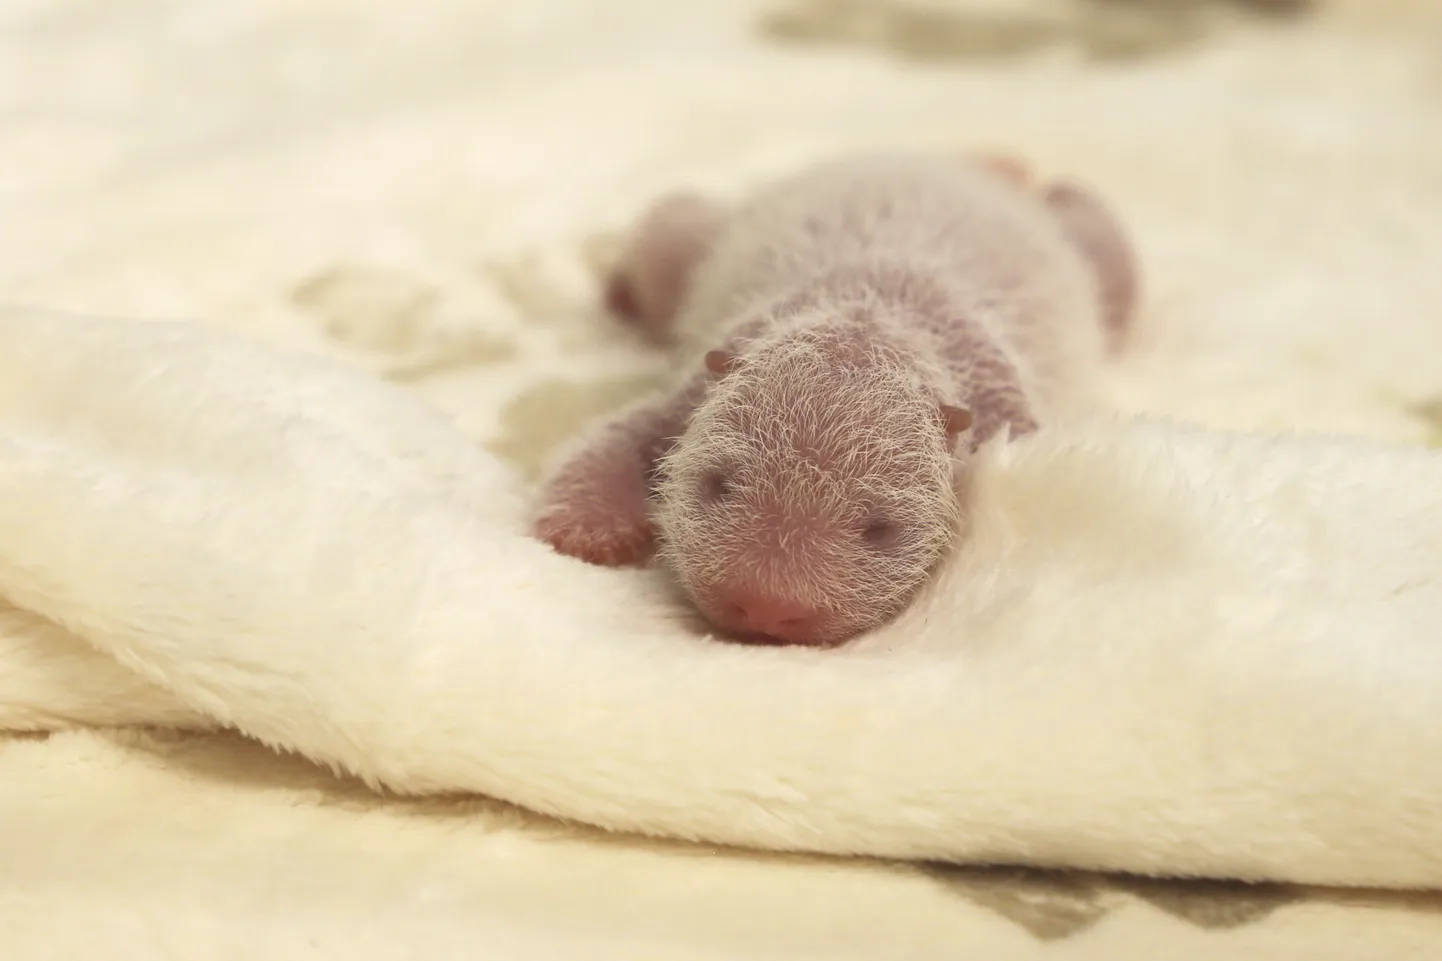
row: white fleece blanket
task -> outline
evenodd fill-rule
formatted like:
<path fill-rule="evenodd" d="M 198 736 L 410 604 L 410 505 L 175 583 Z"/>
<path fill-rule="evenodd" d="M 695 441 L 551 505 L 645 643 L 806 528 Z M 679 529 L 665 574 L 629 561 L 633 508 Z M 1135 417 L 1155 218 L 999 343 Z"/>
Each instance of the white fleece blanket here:
<path fill-rule="evenodd" d="M 760 650 L 695 638 L 654 576 L 597 569 L 556 555 L 524 535 L 525 496 L 499 463 L 400 390 L 336 368 L 258 350 L 192 326 L 94 321 L 14 311 L 5 314 L 0 499 L 0 593 L 156 683 L 150 691 L 125 682 L 123 708 L 108 691 L 116 666 L 48 630 L 36 641 L 21 629 L 0 724 L 35 727 L 56 714 L 84 721 L 166 723 L 185 708 L 402 793 L 474 791 L 607 828 L 766 848 L 1328 883 L 1442 886 L 1442 723 L 1442 453 L 1344 440 L 1270 439 L 1144 423 L 1049 431 L 1033 441 L 986 450 L 971 481 L 969 539 L 925 595 L 897 622 L 843 651 Z"/>
<path fill-rule="evenodd" d="M 1225 898 L 1072 872 L 1051 880 L 922 867 L 971 905 L 959 914 L 902 869 L 771 857 L 764 850 L 1357 886 L 1442 888 L 1442 451 L 1442 332 L 1433 252 L 1442 241 L 1438 83 L 1425 20 L 1342 9 L 1287 34 L 1224 23 L 1195 48 L 1120 68 L 1047 60 L 886 66 L 877 49 L 904 56 L 919 9 L 883 6 L 881 39 L 817 2 L 774 17 L 720 0 L 686 9 L 619 3 L 608 21 L 557 0 L 532 22 L 502 6 L 431 3 L 406 28 L 347 7 L 203 4 L 187 15 L 155 3 L 168 54 L 76 3 L 69 18 L 21 8 L 3 44 L 12 71 L 10 153 L 31 152 L 5 240 L 4 295 L 30 304 L 0 313 L 0 729 L 23 731 L 150 725 L 200 734 L 70 733 L 0 746 L 0 918 L 18 957 L 186 954 L 285 957 L 457 953 L 478 936 L 500 957 L 891 957 L 898 942 L 928 958 L 966 932 L 993 957 L 1108 956 L 1162 939 L 1181 957 L 1347 946 L 1345 931 L 1366 930 L 1368 957 L 1424 957 L 1442 926 L 1407 906 L 1273 887 Z M 836 652 L 761 650 L 711 641 L 656 574 L 587 568 L 523 537 L 530 478 L 563 435 L 640 388 L 659 365 L 595 315 L 589 265 L 604 255 L 602 232 L 675 181 L 739 188 L 752 176 L 855 144 L 903 140 L 920 147 L 1001 143 L 1098 184 L 1134 224 L 1148 271 L 1144 335 L 1114 371 L 1118 417 L 987 450 L 975 474 L 967 544 L 897 624 Z M 83 150 L 102 130 L 99 114 L 141 102 L 154 112 L 123 163 Z M 698 843 L 688 849 L 567 827 L 455 792 L 475 793 L 585 825 Z M 1117 907 L 1123 892 L 1193 926 L 1164 932 Z M 391 793 L 440 796 L 406 803 L 327 776 L 326 765 Z M 310 761 L 281 758 L 216 730 L 227 727 Z M 1192 935 L 1256 922 L 1252 941 Z M 801 58 L 782 38 L 841 43 Z M 1134 923 L 1092 931 L 1117 912 Z"/>

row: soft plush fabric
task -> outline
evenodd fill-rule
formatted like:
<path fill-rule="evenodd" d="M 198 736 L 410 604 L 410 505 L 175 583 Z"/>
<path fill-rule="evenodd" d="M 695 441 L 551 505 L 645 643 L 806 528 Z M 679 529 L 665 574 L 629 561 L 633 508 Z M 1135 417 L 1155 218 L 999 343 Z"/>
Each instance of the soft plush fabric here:
<path fill-rule="evenodd" d="M 0 726 L 17 733 L 0 748 L 0 923 L 16 956 L 338 956 L 645 957 L 934 957 L 963 943 L 990 957 L 1218 956 L 1424 957 L 1442 941 L 1431 895 L 1330 892 L 1297 884 L 1442 887 L 1442 581 L 1442 452 L 1442 328 L 1437 327 L 1438 81 L 1426 19 L 1399 6 L 1340 7 L 1273 32 L 1215 10 L 1183 28 L 1078 6 L 1065 24 L 1003 3 L 876 7 L 864 24 L 822 3 L 769 12 L 732 3 L 496 6 L 432 1 L 394 21 L 349 5 L 142 4 L 128 21 L 79 4 L 6 10 L 8 152 L 27 157 L 5 236 L 0 368 Z M 888 629 L 836 652 L 764 650 L 714 642 L 654 573 L 598 570 L 557 557 L 522 535 L 530 481 L 563 437 L 642 388 L 663 365 L 596 313 L 594 276 L 615 231 L 650 195 L 681 182 L 738 190 L 752 177 L 856 144 L 906 142 L 921 148 L 1001 145 L 1099 186 L 1135 227 L 1148 289 L 1142 333 L 1112 371 L 1118 415 L 988 450 L 976 469 L 968 542 L 913 609 Z M 917 54 L 917 18 L 928 36 L 1049 35 L 1056 43 L 986 57 L 963 42 Z M 1097 870 L 1272 881 L 1262 888 L 1104 877 Z M 1125 30 L 1158 39 L 1129 63 L 1105 58 Z M 942 865 L 1013 862 L 1060 869 L 1039 875 Z"/>
<path fill-rule="evenodd" d="M 971 482 L 968 538 L 926 594 L 895 622 L 843 650 L 757 649 L 692 637 L 658 577 L 592 567 L 554 554 L 524 533 L 525 497 L 498 463 L 405 393 L 362 375 L 257 350 L 191 325 L 130 324 L 13 312 L 4 316 L 4 474 L 0 476 L 0 593 L 163 687 L 116 721 L 164 722 L 183 704 L 253 736 L 406 793 L 470 790 L 605 827 L 732 844 L 849 854 L 981 860 L 1330 883 L 1442 884 L 1442 768 L 1427 762 L 1441 748 L 1442 580 L 1434 574 L 1442 535 L 1442 453 L 1340 440 L 1265 439 L 1144 423 L 1057 429 L 983 453 Z M 42 683 L 11 674 L 16 690 L 98 691 L 68 638 L 52 674 L 46 638 L 27 650 Z"/>

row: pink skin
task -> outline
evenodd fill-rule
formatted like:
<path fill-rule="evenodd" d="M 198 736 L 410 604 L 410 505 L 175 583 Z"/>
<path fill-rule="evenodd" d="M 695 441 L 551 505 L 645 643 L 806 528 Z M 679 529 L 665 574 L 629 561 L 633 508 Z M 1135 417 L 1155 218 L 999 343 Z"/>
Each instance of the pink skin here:
<path fill-rule="evenodd" d="M 901 610 L 949 542 L 951 500 L 950 475 L 938 473 L 964 437 L 968 451 L 1005 428 L 1014 437 L 1038 428 L 1015 369 L 985 331 L 949 312 L 946 296 L 903 268 L 881 267 L 824 278 L 737 328 L 680 390 L 627 410 L 585 441 L 546 484 L 535 533 L 562 553 L 605 566 L 644 563 L 659 550 L 703 615 L 741 639 L 812 645 L 838 644 Z M 667 341 L 691 276 L 725 219 L 719 206 L 683 193 L 665 198 L 643 215 L 626 255 L 607 283 L 609 307 L 659 344 Z M 1040 196 L 1097 276 L 1106 329 L 1114 345 L 1128 326 L 1138 296 L 1135 260 L 1123 233 L 1099 200 L 1079 187 L 1063 183 L 1048 186 Z M 930 400 L 904 392 L 873 408 L 857 403 L 907 364 L 905 346 L 887 341 L 888 327 L 873 316 L 878 299 L 938 335 L 948 390 Z M 781 312 L 799 316 L 815 306 L 829 316 L 796 334 L 820 361 L 767 380 L 745 375 L 770 361 L 745 348 Z M 983 157 L 981 162 L 1019 189 L 1031 189 L 1030 171 L 1012 157 Z M 722 411 L 695 420 L 699 406 L 718 391 L 736 393 Z M 885 436 L 909 438 L 900 444 L 870 446 L 857 440 L 883 428 Z M 846 321 L 833 315 L 846 303 L 858 304 Z M 755 437 L 787 437 L 788 443 L 757 444 Z M 891 502 L 875 501 L 874 492 L 885 491 Z M 716 451 L 741 451 L 741 461 Z"/>
<path fill-rule="evenodd" d="M 696 412 L 684 441 L 663 458 L 655 517 L 663 536 L 663 556 L 699 609 L 713 622 L 741 636 L 765 636 L 793 644 L 825 645 L 838 642 L 900 607 L 941 554 L 954 527 L 951 451 L 960 436 L 974 426 L 971 412 L 905 390 L 902 361 L 861 309 L 848 324 L 825 321 L 796 337 L 803 351 L 711 352 L 706 366 L 716 375 L 710 394 L 726 398 Z M 829 309 L 839 303 L 826 294 Z"/>
<path fill-rule="evenodd" d="M 664 439 L 681 434 L 694 399 L 671 397 L 638 405 L 608 423 L 574 452 L 548 481 L 542 507 L 534 522 L 535 533 L 562 553 L 600 565 L 619 566 L 645 562 L 653 552 L 656 536 L 648 500 L 655 464 L 664 450 Z M 697 387 L 705 384 L 698 378 Z"/>
<path fill-rule="evenodd" d="M 687 279 L 692 269 L 706 254 L 710 238 L 722 224 L 723 214 L 717 206 L 695 195 L 675 192 L 663 197 L 644 212 L 633 230 L 625 260 L 607 281 L 604 298 L 609 309 L 628 320 L 650 339 L 659 344 L 669 341 L 671 324 L 684 298 Z"/>
<path fill-rule="evenodd" d="M 1088 261 L 1098 281 L 1103 305 L 1103 321 L 1112 349 L 1120 347 L 1130 326 L 1139 295 L 1139 280 L 1135 253 L 1111 214 L 1093 194 L 1073 184 L 1063 182 L 1050 185 L 1043 193 L 1043 199 L 1073 243 Z"/>

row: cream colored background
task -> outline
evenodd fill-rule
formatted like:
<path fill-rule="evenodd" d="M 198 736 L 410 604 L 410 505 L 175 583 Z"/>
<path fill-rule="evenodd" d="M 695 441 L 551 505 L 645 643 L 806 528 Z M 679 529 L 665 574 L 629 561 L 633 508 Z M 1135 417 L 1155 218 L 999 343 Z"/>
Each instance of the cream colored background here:
<path fill-rule="evenodd" d="M 1190 22 L 1082 3 L 751 4 L 417 2 L 384 9 L 340 2 L 11 2 L 0 13 L 0 297 L 101 313 L 201 318 L 275 342 L 328 353 L 415 387 L 481 441 L 531 472 L 582 418 L 630 394 L 661 366 L 595 313 L 592 275 L 614 231 L 653 193 L 682 182 L 733 190 L 750 178 L 848 145 L 1003 146 L 1102 188 L 1134 226 L 1145 260 L 1148 306 L 1140 342 L 1115 371 L 1119 404 L 1228 426 L 1336 430 L 1416 443 L 1442 443 L 1442 216 L 1442 43 L 1435 3 L 1336 3 L 1308 21 L 1262 25 L 1226 6 L 1196 6 Z M 0 749 L 0 941 L 28 957 L 480 956 L 501 958 L 944 957 L 1427 957 L 1442 947 L 1442 920 L 1431 897 L 1116 882 L 1084 876 L 1023 876 L 741 854 L 599 836 L 486 802 L 391 802 L 226 737 L 81 732 L 6 741 Z"/>

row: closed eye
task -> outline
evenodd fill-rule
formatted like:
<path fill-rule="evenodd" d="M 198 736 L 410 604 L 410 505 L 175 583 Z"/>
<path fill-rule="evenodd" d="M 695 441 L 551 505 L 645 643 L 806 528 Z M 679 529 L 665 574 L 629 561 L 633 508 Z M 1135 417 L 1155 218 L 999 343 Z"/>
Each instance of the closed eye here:
<path fill-rule="evenodd" d="M 896 546 L 900 539 L 900 531 L 896 524 L 888 519 L 879 517 L 872 517 L 864 525 L 861 531 L 862 537 L 868 546 L 880 550 L 888 549 Z"/>
<path fill-rule="evenodd" d="M 731 482 L 725 473 L 720 471 L 713 471 L 706 474 L 701 480 L 700 491 L 703 499 L 708 502 L 716 502 L 723 501 L 732 494 L 732 486 Z"/>

